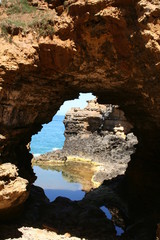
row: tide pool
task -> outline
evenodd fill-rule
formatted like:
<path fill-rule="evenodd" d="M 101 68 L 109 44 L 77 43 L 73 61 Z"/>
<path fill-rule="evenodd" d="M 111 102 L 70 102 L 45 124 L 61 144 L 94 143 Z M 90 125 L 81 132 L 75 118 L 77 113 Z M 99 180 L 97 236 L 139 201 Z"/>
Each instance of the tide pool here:
<path fill-rule="evenodd" d="M 42 187 L 46 195 L 49 199 L 50 201 L 54 201 L 58 196 L 66 197 L 72 200 L 80 200 L 84 197 L 85 193 L 81 190 L 82 188 L 81 184 L 73 182 L 68 182 L 63 178 L 62 173 L 61 171 L 50 170 L 42 169 L 42 168 L 38 166 L 34 166 L 33 168 L 35 173 L 36 173 L 37 179 L 34 184 L 35 186 L 39 186 Z"/>

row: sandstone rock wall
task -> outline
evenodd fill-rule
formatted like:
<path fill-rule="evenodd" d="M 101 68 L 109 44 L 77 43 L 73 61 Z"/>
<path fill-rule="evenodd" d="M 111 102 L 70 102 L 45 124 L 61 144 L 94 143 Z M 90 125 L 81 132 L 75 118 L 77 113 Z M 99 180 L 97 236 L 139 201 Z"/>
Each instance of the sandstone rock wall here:
<path fill-rule="evenodd" d="M 120 106 L 128 120 L 132 123 L 134 133 L 138 138 L 139 143 L 136 152 L 132 158 L 126 173 L 126 183 L 129 199 L 136 205 L 131 204 L 131 214 L 142 212 L 145 206 L 144 212 L 148 212 L 148 208 L 153 207 L 151 215 L 154 211 L 156 222 L 159 217 L 157 192 L 160 191 L 159 181 L 160 163 L 160 89 L 160 45 L 159 41 L 160 35 L 159 26 L 160 7 L 159 0 L 114 0 L 80 1 L 69 0 L 64 3 L 60 1 L 56 8 L 60 6 L 62 10 L 50 9 L 54 24 L 54 35 L 38 38 L 34 31 L 30 31 L 23 34 L 12 36 L 12 42 L 7 41 L 1 34 L 0 41 L 0 127 L 0 143 L 1 163 L 12 162 L 18 167 L 20 175 L 32 182 L 34 177 L 31 167 L 31 157 L 26 147 L 32 136 L 40 130 L 43 123 L 48 123 L 64 101 L 77 97 L 79 92 L 93 92 L 98 98 L 100 103 L 111 103 Z M 141 209 L 137 211 L 137 200 L 142 203 Z M 0 19 L 5 20 L 2 7 Z M 31 18 L 27 14 L 27 19 Z M 146 205 L 143 203 L 147 199 Z"/>

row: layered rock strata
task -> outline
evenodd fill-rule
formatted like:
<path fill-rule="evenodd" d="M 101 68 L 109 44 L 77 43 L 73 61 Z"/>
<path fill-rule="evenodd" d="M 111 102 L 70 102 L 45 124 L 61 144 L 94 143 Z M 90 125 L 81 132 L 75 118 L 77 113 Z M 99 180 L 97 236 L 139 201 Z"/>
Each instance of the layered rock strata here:
<path fill-rule="evenodd" d="M 106 105 L 98 104 L 96 99 L 92 101 L 89 101 L 88 106 L 82 110 L 75 108 L 72 109 L 66 114 L 64 122 L 65 128 L 65 141 L 63 149 L 64 153 L 67 155 L 82 157 L 98 163 L 101 165 L 100 171 L 98 175 L 102 177 L 101 181 L 105 179 L 109 179 L 117 176 L 118 175 L 124 174 L 130 160 L 130 156 L 134 151 L 134 146 L 137 142 L 137 138 L 131 133 L 132 126 L 126 119 L 123 112 L 117 106 L 113 105 Z"/>
<path fill-rule="evenodd" d="M 39 131 L 43 123 L 48 123 L 64 101 L 77 97 L 79 92 L 93 92 L 98 98 L 100 103 L 110 103 L 119 105 L 133 126 L 133 131 L 139 140 L 137 150 L 132 157 L 126 172 L 126 182 L 125 186 L 127 202 L 130 207 L 130 217 L 133 223 L 137 223 L 139 218 L 147 215 L 148 219 L 156 224 L 160 220 L 159 197 L 160 187 L 159 183 L 160 157 L 160 83 L 159 79 L 160 73 L 160 45 L 159 41 L 160 35 L 159 26 L 160 6 L 158 0 L 112 0 L 80 1 L 69 0 L 64 2 L 60 1 L 50 12 L 54 29 L 47 37 L 38 37 L 34 29 L 13 36 L 9 35 L 12 41 L 8 41 L 1 35 L 0 42 L 1 46 L 0 52 L 0 143 L 1 163 L 10 162 L 18 166 L 19 175 L 33 182 L 34 177 L 31 167 L 31 157 L 26 146 L 31 141 L 31 136 Z M 5 14 L 2 9 L 0 19 L 4 20 Z M 28 22 L 31 15 L 25 15 Z M 137 210 L 137 202 L 142 204 Z M 62 8 L 59 12 L 57 7 Z"/>

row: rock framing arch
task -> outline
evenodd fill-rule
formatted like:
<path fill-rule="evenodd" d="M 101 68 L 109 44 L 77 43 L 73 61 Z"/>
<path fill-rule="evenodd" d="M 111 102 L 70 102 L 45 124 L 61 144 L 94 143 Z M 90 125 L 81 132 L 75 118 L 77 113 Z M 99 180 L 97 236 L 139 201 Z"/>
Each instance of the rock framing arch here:
<path fill-rule="evenodd" d="M 160 73 L 160 49 L 159 40 L 160 34 L 159 30 L 160 24 L 159 20 L 160 8 L 159 3 L 155 0 L 148 1 L 132 0 L 125 1 L 121 0 L 74 1 L 69 0 L 60 16 L 56 15 L 55 22 L 55 33 L 52 40 L 48 37 L 37 40 L 32 32 L 24 37 L 20 35 L 14 36 L 12 43 L 6 42 L 4 38 L 0 38 L 1 45 L 0 54 L 0 141 L 1 163 L 10 162 L 18 167 L 20 176 L 33 182 L 34 178 L 30 162 L 32 157 L 26 146 L 31 141 L 31 136 L 41 129 L 41 125 L 50 121 L 64 101 L 77 97 L 79 92 L 91 92 L 98 97 L 99 103 L 111 103 L 120 105 L 129 121 L 135 126 L 133 130 L 139 141 L 136 153 L 132 156 L 132 160 L 126 172 L 127 184 L 132 185 L 132 193 L 128 192 L 129 197 L 141 191 L 142 200 L 146 195 L 148 199 L 146 206 L 153 205 L 156 213 L 157 201 L 154 197 L 150 203 L 153 183 L 155 192 L 159 192 L 159 170 L 160 152 L 159 148 L 160 136 L 160 83 L 159 79 Z M 159 218 L 158 211 L 155 218 Z"/>

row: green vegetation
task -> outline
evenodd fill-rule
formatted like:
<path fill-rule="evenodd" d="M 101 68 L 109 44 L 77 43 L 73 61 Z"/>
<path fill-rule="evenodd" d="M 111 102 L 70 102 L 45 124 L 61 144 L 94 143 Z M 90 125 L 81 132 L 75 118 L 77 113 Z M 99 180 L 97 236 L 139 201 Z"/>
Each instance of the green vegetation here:
<path fill-rule="evenodd" d="M 18 35 L 21 31 L 22 32 L 26 30 L 26 25 L 25 23 L 18 20 L 11 19 L 7 19 L 5 20 L 0 23 L 1 31 L 1 36 L 5 38 L 7 40 L 11 41 L 11 40 L 14 35 Z"/>
<path fill-rule="evenodd" d="M 45 37 L 50 36 L 48 37 L 52 38 L 55 31 L 54 26 L 54 17 L 53 12 L 49 11 L 50 10 L 43 12 L 39 11 L 37 8 L 30 5 L 29 4 L 27 0 L 2 0 L 2 4 L 5 11 L 7 15 L 0 23 L 0 27 L 1 31 L 0 36 L 5 37 L 5 39 L 11 41 L 12 37 L 19 34 L 23 34 L 23 36 L 30 32 L 34 32 L 33 33 L 37 38 L 38 39 L 41 37 Z"/>
<path fill-rule="evenodd" d="M 21 13 L 30 13 L 36 10 L 36 8 L 30 5 L 29 4 L 27 0 L 2 0 L 2 6 L 6 7 L 7 5 L 7 8 L 6 13 L 10 15 L 12 14 Z"/>
<path fill-rule="evenodd" d="M 35 31 L 36 31 L 36 32 L 39 38 L 40 37 L 42 36 L 45 37 L 47 36 L 52 37 L 55 31 L 54 28 L 54 22 L 51 17 L 50 17 L 46 14 L 44 15 L 39 16 L 36 18 L 31 22 L 30 21 L 29 27 Z"/>

